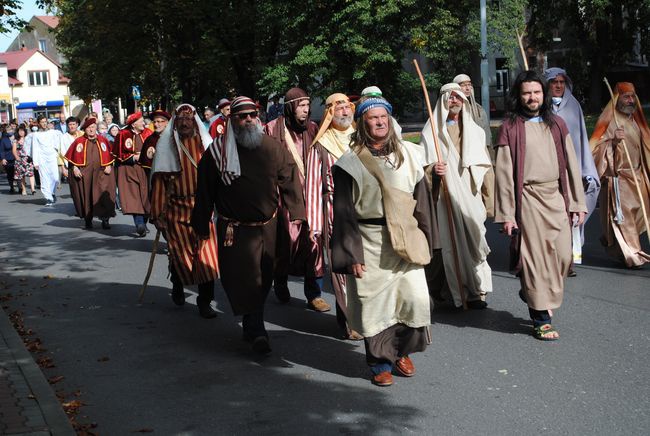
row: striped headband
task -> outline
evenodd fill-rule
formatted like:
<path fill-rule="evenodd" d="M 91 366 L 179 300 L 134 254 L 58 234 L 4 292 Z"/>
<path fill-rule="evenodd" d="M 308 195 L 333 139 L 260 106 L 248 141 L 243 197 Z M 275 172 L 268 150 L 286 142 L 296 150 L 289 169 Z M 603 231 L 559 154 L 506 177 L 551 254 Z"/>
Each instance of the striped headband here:
<path fill-rule="evenodd" d="M 383 98 L 377 97 L 373 97 L 367 99 L 360 104 L 356 109 L 354 116 L 355 120 L 359 119 L 365 113 L 374 108 L 382 107 L 387 111 L 389 115 L 392 115 L 392 106 L 388 101 Z"/>
<path fill-rule="evenodd" d="M 231 114 L 237 114 L 244 111 L 253 111 L 257 110 L 257 106 L 255 102 L 250 98 L 243 96 L 239 96 L 232 101 L 230 106 L 231 108 Z"/>

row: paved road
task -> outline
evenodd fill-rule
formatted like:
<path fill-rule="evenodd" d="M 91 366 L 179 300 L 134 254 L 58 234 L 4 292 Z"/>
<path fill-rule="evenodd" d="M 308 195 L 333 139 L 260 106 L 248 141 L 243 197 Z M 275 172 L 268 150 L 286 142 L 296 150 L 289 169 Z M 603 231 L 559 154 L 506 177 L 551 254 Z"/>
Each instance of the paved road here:
<path fill-rule="evenodd" d="M 9 309 L 24 311 L 25 325 L 39 337 L 56 367 L 44 370 L 46 377 L 65 376 L 54 388 L 71 399 L 77 390 L 84 404 L 78 421 L 97 424 L 99 434 L 120 435 L 139 430 L 154 430 L 156 434 L 443 434 L 563 434 L 642 435 L 650 429 L 650 348 L 647 322 L 650 305 L 650 268 L 632 271 L 613 265 L 596 242 L 599 231 L 597 215 L 590 220 L 584 266 L 577 267 L 578 278 L 568 279 L 564 304 L 556 313 L 555 324 L 562 336 L 557 343 L 542 343 L 531 338 L 526 306 L 517 299 L 518 281 L 505 272 L 506 244 L 493 225 L 489 227 L 495 290 L 488 310 L 463 313 L 436 311 L 433 316 L 433 345 L 414 358 L 418 373 L 413 379 L 398 378 L 390 389 L 370 385 L 362 344 L 337 340 L 334 315 L 306 311 L 298 280 L 290 284 L 293 299 L 289 306 L 279 305 L 271 294 L 267 303 L 267 323 L 274 351 L 270 358 L 258 359 L 240 339 L 241 330 L 219 286 L 216 293 L 220 316 L 215 320 L 199 319 L 195 306 L 175 307 L 170 300 L 165 257 L 159 254 L 144 304 L 137 304 L 137 295 L 148 261 L 153 234 L 136 240 L 130 218 L 119 215 L 110 231 L 82 231 L 65 186 L 56 207 L 44 208 L 40 197 L 6 196 L 6 185 L 0 184 L 0 274 L 15 298 L 8 302 Z"/>

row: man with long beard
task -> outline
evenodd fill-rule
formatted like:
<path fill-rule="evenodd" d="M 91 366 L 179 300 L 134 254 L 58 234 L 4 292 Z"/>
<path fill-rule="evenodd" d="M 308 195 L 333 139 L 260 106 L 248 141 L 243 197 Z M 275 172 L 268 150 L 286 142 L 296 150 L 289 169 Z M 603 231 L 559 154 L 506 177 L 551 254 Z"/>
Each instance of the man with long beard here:
<path fill-rule="evenodd" d="M 288 216 L 287 210 L 282 206 L 279 211 L 278 222 L 278 250 L 274 283 L 274 290 L 277 298 L 284 303 L 289 303 L 288 275 L 304 276 L 304 292 L 309 308 L 319 312 L 325 312 L 331 309 L 328 303 L 321 297 L 324 268 L 322 242 L 310 239 L 308 225 L 304 223 L 292 224 Z M 305 165 L 307 160 L 309 149 L 318 130 L 318 125 L 309 119 L 310 109 L 310 98 L 305 91 L 299 88 L 292 88 L 285 94 L 283 115 L 265 125 L 265 133 L 273 137 L 288 150 L 298 169 L 304 198 L 306 170 Z"/>
<path fill-rule="evenodd" d="M 122 213 L 126 215 L 132 215 L 137 235 L 143 238 L 146 234 L 146 219 L 150 212 L 149 183 L 147 176 L 139 161 L 144 142 L 153 131 L 147 129 L 141 112 L 136 112 L 127 118 L 126 126 L 115 139 L 112 151 L 118 164 L 117 171 L 117 184 L 119 191 L 119 196 Z"/>
<path fill-rule="evenodd" d="M 200 316 L 204 318 L 214 318 L 217 312 L 210 306 L 214 295 L 214 282 L 218 275 L 216 234 L 213 222 L 206 227 L 201 241 L 190 227 L 191 214 L 195 203 L 197 187 L 197 164 L 205 150 L 211 143 L 211 139 L 204 127 L 194 108 L 188 104 L 182 104 L 176 110 L 167 128 L 162 132 L 158 141 L 151 170 L 152 176 L 152 189 L 151 200 L 152 222 L 163 234 L 168 244 L 170 277 L 173 285 L 172 292 L 172 299 L 175 304 L 182 306 L 185 302 L 184 286 L 198 284 L 197 304 Z"/>
<path fill-rule="evenodd" d="M 192 227 L 200 239 L 210 237 L 213 211 L 218 213 L 217 230 L 219 243 L 219 265 L 222 285 L 228 297 L 234 314 L 243 316 L 243 339 L 252 343 L 253 351 L 264 354 L 271 351 L 263 317 L 264 304 L 272 282 L 276 243 L 278 205 L 281 201 L 293 225 L 305 220 L 305 211 L 298 171 L 288 152 L 274 139 L 263 133 L 255 102 L 243 95 L 233 100 L 225 135 L 218 137 L 200 162 L 196 202 L 192 216 Z"/>
<path fill-rule="evenodd" d="M 348 328 L 346 318 L 345 275 L 333 273 L 331 269 L 331 257 L 330 242 L 332 231 L 334 185 L 332 175 L 332 167 L 345 151 L 349 150 L 350 136 L 354 131 L 353 122 L 354 106 L 345 94 L 336 93 L 329 96 L 325 102 L 326 111 L 318 133 L 309 151 L 306 172 L 306 209 L 311 238 L 313 242 L 322 242 L 327 251 L 330 262 L 331 281 L 336 299 L 336 313 L 337 321 L 345 339 L 360 340 L 361 336 L 356 332 Z"/>

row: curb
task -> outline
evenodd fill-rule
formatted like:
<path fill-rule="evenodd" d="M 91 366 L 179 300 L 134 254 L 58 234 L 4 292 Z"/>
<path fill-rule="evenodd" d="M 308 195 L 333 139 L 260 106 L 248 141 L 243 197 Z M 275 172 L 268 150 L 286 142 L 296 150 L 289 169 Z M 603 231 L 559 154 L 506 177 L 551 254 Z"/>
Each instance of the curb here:
<path fill-rule="evenodd" d="M 25 347 L 23 341 L 13 327 L 5 311 L 0 307 L 0 334 L 8 346 L 10 354 L 12 355 L 22 374 L 26 383 L 35 397 L 50 434 L 56 436 L 74 436 L 76 434 L 52 388 L 46 379 L 41 370 Z"/>

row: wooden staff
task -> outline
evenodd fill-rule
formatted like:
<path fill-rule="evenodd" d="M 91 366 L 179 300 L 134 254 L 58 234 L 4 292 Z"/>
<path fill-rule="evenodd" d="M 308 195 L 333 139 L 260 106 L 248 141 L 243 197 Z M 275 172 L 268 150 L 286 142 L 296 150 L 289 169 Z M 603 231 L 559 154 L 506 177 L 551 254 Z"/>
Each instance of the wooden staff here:
<path fill-rule="evenodd" d="M 147 272 L 142 286 L 139 295 L 139 303 L 142 303 L 145 291 L 147 287 L 150 276 L 151 276 L 152 270 L 157 252 L 161 231 L 157 230 L 154 241 L 153 240 L 152 251 Z"/>
<path fill-rule="evenodd" d="M 528 72 L 529 68 L 527 57 L 524 49 L 523 42 L 523 34 L 520 34 L 518 30 L 516 32 L 517 38 L 521 53 L 521 54 L 526 72 L 527 70 Z"/>
<path fill-rule="evenodd" d="M 454 259 L 454 265 L 456 278 L 459 285 L 459 289 L 463 307 L 466 311 L 468 309 L 461 276 L 459 259 L 457 246 L 455 238 L 455 231 L 452 212 L 451 199 L 445 183 L 445 178 L 441 176 L 441 185 L 443 192 L 447 212 L 448 222 L 452 245 L 452 251 Z M 413 62 L 421 83 L 431 125 L 436 153 L 438 162 L 443 162 L 435 128 L 433 114 L 424 78 L 420 70 L 417 60 L 413 58 Z"/>
<path fill-rule="evenodd" d="M 641 207 L 643 214 L 644 222 L 646 230 L 646 235 L 650 243 L 650 227 L 648 222 L 648 218 L 643 197 L 637 177 L 633 167 L 632 163 L 625 140 L 621 140 L 626 158 L 628 164 L 631 170 L 633 177 L 634 182 L 639 199 Z M 616 126 L 620 128 L 617 116 L 616 103 L 614 99 L 614 94 L 612 89 L 606 77 L 602 80 L 604 80 L 610 94 L 613 114 Z"/>

